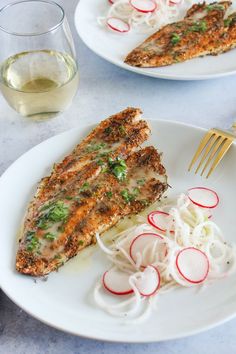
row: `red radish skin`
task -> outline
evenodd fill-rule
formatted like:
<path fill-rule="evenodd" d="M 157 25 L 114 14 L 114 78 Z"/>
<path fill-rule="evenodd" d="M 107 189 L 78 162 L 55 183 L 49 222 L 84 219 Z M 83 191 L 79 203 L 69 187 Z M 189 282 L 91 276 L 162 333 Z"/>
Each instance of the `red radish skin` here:
<path fill-rule="evenodd" d="M 177 269 L 182 277 L 189 282 L 193 284 L 197 284 L 201 283 L 206 279 L 209 272 L 209 262 L 208 258 L 204 252 L 196 248 L 192 247 L 187 247 L 178 252 L 176 259 L 176 265 Z M 204 260 L 206 268 L 204 272 L 204 274 L 201 278 L 197 280 L 195 279 L 190 279 L 185 273 L 184 275 L 183 268 L 181 271 L 181 267 L 179 265 L 180 258 L 184 251 L 188 251 L 190 250 L 196 252 L 198 252 Z"/>
<path fill-rule="evenodd" d="M 133 253 L 134 244 L 142 237 L 151 236 L 155 238 L 158 238 L 162 240 L 164 238 L 161 235 L 153 233 L 143 233 L 135 237 L 131 243 L 129 251 L 130 255 L 130 256 L 135 263 L 135 255 Z M 148 265 L 141 265 L 141 267 L 145 267 Z M 166 252 L 165 253 L 166 255 Z"/>
<path fill-rule="evenodd" d="M 169 2 L 169 6 L 174 6 L 178 5 L 182 3 L 182 0 L 172 0 L 170 1 Z"/>
<path fill-rule="evenodd" d="M 211 219 L 213 215 L 212 214 L 210 208 L 208 211 L 209 216 L 208 214 L 208 219 Z"/>
<path fill-rule="evenodd" d="M 130 0 L 130 5 L 136 10 L 140 12 L 145 13 L 153 12 L 155 11 L 157 7 L 157 3 L 153 0 Z"/>
<path fill-rule="evenodd" d="M 168 231 L 166 229 L 162 228 L 159 226 L 158 227 L 158 223 L 155 220 L 155 215 L 158 216 L 158 214 L 161 216 L 167 217 L 171 215 L 170 214 L 166 212 L 160 211 L 155 211 L 151 212 L 148 216 L 148 222 L 154 227 L 160 231 L 164 232 Z M 175 230 L 170 230 L 171 233 L 175 232 L 173 231 Z"/>
<path fill-rule="evenodd" d="M 144 274 L 148 267 L 149 267 L 153 268 L 155 271 L 157 276 L 156 281 L 156 285 L 152 291 L 148 293 L 145 293 L 139 290 L 138 285 L 136 285 L 141 295 L 145 297 L 149 297 L 153 295 L 158 291 L 160 287 L 161 279 L 160 274 L 158 269 L 152 265 L 151 265 L 147 267 L 143 270 Z"/>
<path fill-rule="evenodd" d="M 111 17 L 107 19 L 107 26 L 114 31 L 121 33 L 125 33 L 129 31 L 130 29 L 130 28 L 129 24 L 118 18 L 114 17 Z"/>
<path fill-rule="evenodd" d="M 219 203 L 219 197 L 217 193 L 215 191 L 205 187 L 193 187 L 195 188 L 190 188 L 188 191 L 188 198 L 189 198 L 191 202 L 200 207 L 205 208 L 211 209 L 216 207 Z M 210 193 L 212 197 L 213 195 L 214 202 L 211 203 L 207 205 L 199 202 L 199 200 L 195 200 L 197 199 L 193 197 L 195 196 L 191 196 L 191 193 L 194 191 L 205 191 L 206 193 Z"/>
<path fill-rule="evenodd" d="M 133 293 L 133 289 L 129 289 L 121 291 L 118 290 L 117 286 L 114 286 L 114 283 L 112 288 L 112 284 L 109 284 L 111 280 L 111 279 L 108 278 L 109 274 L 109 272 L 113 271 L 112 267 L 111 269 L 107 271 L 103 274 L 102 281 L 104 288 L 111 293 L 115 295 L 119 295 L 119 296 L 123 295 L 127 295 Z M 113 274 L 109 275 L 112 276 L 112 275 Z M 128 286 L 130 286 L 129 284 Z"/>

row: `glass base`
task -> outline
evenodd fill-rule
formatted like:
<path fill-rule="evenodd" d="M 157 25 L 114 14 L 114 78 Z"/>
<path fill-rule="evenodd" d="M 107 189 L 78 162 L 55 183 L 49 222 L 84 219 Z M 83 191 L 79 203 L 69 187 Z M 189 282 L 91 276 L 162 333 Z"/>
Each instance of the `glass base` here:
<path fill-rule="evenodd" d="M 35 121 L 42 121 L 50 119 L 55 117 L 62 112 L 58 111 L 54 111 L 56 112 L 42 112 L 24 116 L 25 118 L 34 120 Z"/>

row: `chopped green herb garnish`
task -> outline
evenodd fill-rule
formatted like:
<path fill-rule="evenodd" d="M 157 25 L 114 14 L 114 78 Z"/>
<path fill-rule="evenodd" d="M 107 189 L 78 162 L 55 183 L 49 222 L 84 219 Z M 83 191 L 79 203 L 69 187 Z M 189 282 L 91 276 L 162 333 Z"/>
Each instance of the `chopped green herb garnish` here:
<path fill-rule="evenodd" d="M 113 193 L 110 191 L 109 190 L 106 194 L 107 197 L 110 198 L 112 197 Z"/>
<path fill-rule="evenodd" d="M 103 166 L 105 164 L 104 161 L 99 159 L 97 162 L 97 163 L 99 166 Z"/>
<path fill-rule="evenodd" d="M 90 144 L 86 147 L 85 151 L 86 149 L 86 152 L 93 152 L 101 150 L 101 149 L 106 147 L 107 145 L 106 143 L 102 142 L 101 143 L 95 144 Z"/>
<path fill-rule="evenodd" d="M 54 259 L 61 259 L 63 257 L 59 254 L 58 254 L 54 256 Z"/>
<path fill-rule="evenodd" d="M 224 27 L 229 27 L 232 21 L 232 18 L 227 18 L 229 19 L 225 19 L 224 22 Z"/>
<path fill-rule="evenodd" d="M 88 182 L 85 182 L 79 190 L 79 193 L 84 192 L 88 190 L 90 186 Z"/>
<path fill-rule="evenodd" d="M 206 21 L 198 21 L 200 22 L 195 22 L 192 26 L 191 25 L 187 31 L 196 32 L 205 32 L 207 29 L 207 25 Z"/>
<path fill-rule="evenodd" d="M 73 198 L 72 196 L 66 196 L 65 199 L 70 200 L 74 199 Z"/>
<path fill-rule="evenodd" d="M 26 240 L 28 243 L 26 248 L 28 252 L 29 251 L 31 252 L 33 251 L 37 251 L 40 245 L 40 243 L 37 237 L 32 235 L 30 236 L 26 236 Z"/>
<path fill-rule="evenodd" d="M 101 173 L 105 173 L 109 171 L 108 167 L 107 166 L 103 166 L 105 167 L 102 167 Z"/>
<path fill-rule="evenodd" d="M 108 135 L 112 132 L 112 128 L 110 126 L 106 128 L 105 127 L 104 132 Z"/>
<path fill-rule="evenodd" d="M 47 215 L 46 215 L 49 220 L 53 222 L 57 222 L 64 221 L 68 215 L 69 213 L 69 209 L 62 201 L 58 201 L 51 206 Z"/>
<path fill-rule="evenodd" d="M 31 241 L 31 239 L 35 236 L 36 232 L 34 231 L 27 231 L 26 236 L 26 241 Z"/>
<path fill-rule="evenodd" d="M 128 203 L 136 199 L 136 198 L 139 193 L 139 189 L 135 187 L 134 189 L 133 187 L 133 191 L 132 193 L 127 189 L 122 190 L 120 194 L 121 194 L 121 195 L 125 201 L 127 203 Z"/>
<path fill-rule="evenodd" d="M 40 208 L 40 211 L 43 211 L 49 209 L 54 203 L 55 202 L 50 202 L 44 205 L 44 206 Z"/>
<path fill-rule="evenodd" d="M 41 215 L 37 222 L 37 226 L 41 229 L 45 230 L 52 226 L 52 223 L 63 221 L 65 221 L 69 213 L 69 208 L 61 201 L 57 201 L 52 203 L 45 209 L 43 210 L 47 211 Z"/>
<path fill-rule="evenodd" d="M 79 240 L 78 243 L 79 246 L 81 246 L 85 243 L 84 242 L 83 240 Z"/>
<path fill-rule="evenodd" d="M 145 184 L 145 178 L 141 178 L 143 179 L 138 179 L 137 182 L 137 184 L 141 186 Z"/>
<path fill-rule="evenodd" d="M 56 239 L 56 234 L 48 232 L 49 233 L 47 233 L 43 236 L 45 240 L 46 239 L 50 241 L 52 241 Z"/>
<path fill-rule="evenodd" d="M 51 224 L 47 219 L 48 218 L 43 217 L 39 219 L 37 223 L 37 227 L 43 230 L 46 230 L 52 226 L 52 222 Z"/>
<path fill-rule="evenodd" d="M 179 43 L 180 39 L 181 39 L 179 35 L 176 33 L 172 33 L 171 36 L 171 44 L 173 45 L 177 45 L 175 44 Z"/>
<path fill-rule="evenodd" d="M 122 134 L 120 135 L 124 135 L 122 136 L 126 135 L 126 130 L 124 125 L 120 125 L 122 126 L 118 126 L 120 127 L 118 128 L 120 133 Z"/>
<path fill-rule="evenodd" d="M 135 187 L 133 189 L 133 195 L 136 196 L 140 193 L 139 188 Z"/>
<path fill-rule="evenodd" d="M 123 181 L 126 177 L 127 172 L 127 168 L 126 164 L 124 160 L 118 157 L 117 158 L 113 160 L 112 158 L 108 158 L 108 164 L 111 172 L 118 180 Z"/>
<path fill-rule="evenodd" d="M 218 10 L 224 11 L 225 9 L 225 7 L 223 5 L 219 4 L 210 4 L 206 6 L 206 9 L 207 11 Z"/>
<path fill-rule="evenodd" d="M 121 195 L 125 201 L 127 203 L 128 203 L 133 200 L 133 196 L 131 195 L 127 189 L 123 190 L 122 190 L 120 194 L 121 194 Z"/>

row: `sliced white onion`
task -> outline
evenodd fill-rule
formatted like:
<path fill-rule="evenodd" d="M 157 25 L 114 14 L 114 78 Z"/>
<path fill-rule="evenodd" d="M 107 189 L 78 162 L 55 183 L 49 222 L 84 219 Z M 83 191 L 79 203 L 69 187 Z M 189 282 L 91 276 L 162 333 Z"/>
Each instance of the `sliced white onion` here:
<path fill-rule="evenodd" d="M 151 296 L 155 294 L 158 290 L 160 285 L 160 274 L 157 268 L 152 266 L 147 266 L 144 270 L 140 277 L 137 279 L 136 284 L 137 288 L 142 296 Z"/>
<path fill-rule="evenodd" d="M 105 288 L 109 290 L 112 297 L 123 298 L 117 295 L 128 295 L 129 299 L 113 304 L 108 304 L 104 297 L 109 295 L 103 289 L 102 283 L 94 289 L 94 298 L 97 305 L 113 316 L 124 317 L 131 323 L 142 322 L 155 309 L 157 296 L 168 291 L 172 291 L 178 287 L 207 286 L 212 280 L 224 278 L 236 271 L 236 247 L 225 242 L 220 228 L 210 218 L 209 209 L 198 206 L 191 201 L 188 195 L 182 194 L 176 199 L 168 200 L 163 203 L 163 207 L 159 204 L 154 208 L 169 214 L 171 222 L 162 225 L 164 231 L 160 231 L 161 235 L 156 233 L 156 228 L 146 223 L 147 218 L 139 216 L 134 219 L 134 225 L 118 234 L 109 247 L 104 244 L 97 234 L 97 239 L 99 246 L 106 254 L 112 265 L 112 269 L 105 273 L 103 277 Z"/>

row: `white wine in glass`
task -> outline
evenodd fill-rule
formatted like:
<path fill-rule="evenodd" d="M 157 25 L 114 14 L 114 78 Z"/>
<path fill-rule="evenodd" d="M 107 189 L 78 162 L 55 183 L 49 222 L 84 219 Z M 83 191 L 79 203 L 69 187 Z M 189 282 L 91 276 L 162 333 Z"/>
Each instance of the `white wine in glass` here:
<path fill-rule="evenodd" d="M 78 84 L 78 71 L 72 37 L 63 10 L 58 4 L 48 1 L 38 1 L 28 0 L 11 4 L 0 10 L 0 35 L 4 38 L 9 39 L 10 43 L 5 40 L 6 46 L 4 55 L 0 68 L 0 87 L 3 95 L 11 107 L 24 116 L 40 119 L 49 118 L 65 110 L 70 104 L 77 90 Z M 6 16 L 14 18 L 15 11 L 22 11 L 26 16 L 22 25 L 18 28 L 15 22 L 8 24 L 9 21 L 4 20 Z M 43 16 L 41 21 L 38 20 L 40 10 Z M 50 16 L 53 10 L 55 12 L 54 16 Z"/>

